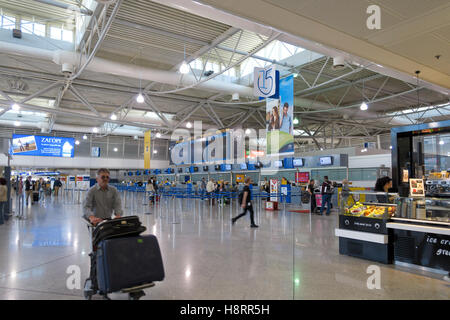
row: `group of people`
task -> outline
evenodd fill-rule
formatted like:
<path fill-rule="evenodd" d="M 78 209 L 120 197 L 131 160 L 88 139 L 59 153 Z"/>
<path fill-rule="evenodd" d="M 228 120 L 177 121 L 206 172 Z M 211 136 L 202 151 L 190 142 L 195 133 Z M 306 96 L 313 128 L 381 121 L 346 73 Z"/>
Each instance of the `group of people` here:
<path fill-rule="evenodd" d="M 331 211 L 332 204 L 331 203 L 332 197 L 335 192 L 337 184 L 336 182 L 331 182 L 328 177 L 329 176 L 324 176 L 324 180 L 320 186 L 321 203 L 319 215 L 323 215 L 324 209 L 326 205 L 326 216 L 330 215 Z M 308 184 L 307 191 L 310 194 L 311 212 L 315 212 L 317 207 L 316 196 L 316 192 L 317 186 L 314 179 L 311 179 Z M 343 190 L 344 194 L 348 197 L 350 189 L 349 188 L 349 183 L 345 178 L 343 181 Z"/>
<path fill-rule="evenodd" d="M 28 176 L 23 186 L 21 179 L 19 182 L 19 193 L 21 193 L 24 186 L 25 190 L 26 200 L 26 205 L 28 205 L 31 196 L 31 204 L 34 204 L 35 200 L 33 193 L 37 194 L 39 195 L 37 199 L 44 199 L 44 195 L 47 196 L 51 196 L 52 192 L 53 191 L 55 196 L 59 196 L 59 191 L 62 186 L 62 183 L 58 177 L 53 184 L 53 189 L 52 188 L 50 179 L 44 180 L 42 177 L 38 180 L 32 180 L 32 176 Z"/>
<path fill-rule="evenodd" d="M 94 226 L 106 219 L 111 219 L 112 215 L 116 218 L 122 217 L 123 213 L 122 204 L 120 195 L 118 191 L 115 187 L 109 185 L 110 173 L 108 169 L 102 168 L 97 171 L 96 180 L 97 184 L 90 188 L 83 203 L 83 217 L 90 222 Z M 242 213 L 232 219 L 232 225 L 234 225 L 238 219 L 242 217 L 248 212 L 250 213 L 251 227 L 255 228 L 259 227 L 255 224 L 254 217 L 254 213 L 251 198 L 251 192 L 250 185 L 252 182 L 251 178 L 247 177 L 245 181 L 245 186 L 239 197 L 240 205 L 242 209 Z M 155 188 L 156 180 L 152 178 L 149 181 L 150 188 Z"/>

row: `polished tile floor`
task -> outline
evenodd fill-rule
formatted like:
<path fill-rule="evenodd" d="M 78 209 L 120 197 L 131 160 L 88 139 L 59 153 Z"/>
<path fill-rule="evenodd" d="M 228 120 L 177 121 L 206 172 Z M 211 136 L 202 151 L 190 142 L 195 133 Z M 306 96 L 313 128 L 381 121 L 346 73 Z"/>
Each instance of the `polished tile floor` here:
<path fill-rule="evenodd" d="M 330 217 L 288 212 L 290 208 L 274 212 L 258 210 L 257 219 L 258 229 L 251 229 L 248 217 L 242 218 L 232 227 L 230 217 L 235 214 L 236 206 L 211 207 L 205 202 L 189 207 L 186 203 L 160 207 L 142 206 L 139 198 L 134 205 L 128 201 L 126 215 L 137 214 L 147 229 L 146 233 L 154 234 L 158 237 L 164 261 L 166 276 L 165 280 L 146 290 L 143 299 L 372 299 L 450 299 L 450 285 L 439 275 L 421 272 L 393 265 L 385 265 L 338 254 L 338 240 L 334 235 L 334 230 L 337 225 L 337 215 L 334 211 Z M 89 271 L 90 242 L 86 225 L 81 218 L 81 206 L 60 198 L 25 207 L 26 219 L 13 218 L 0 227 L 0 299 L 83 299 L 82 288 L 78 288 L 74 270 L 81 270 L 80 283 L 82 287 Z M 381 272 L 381 289 L 367 289 L 368 276 L 367 269 L 372 264 L 379 265 Z M 113 295 L 112 298 L 123 299 L 124 295 Z"/>

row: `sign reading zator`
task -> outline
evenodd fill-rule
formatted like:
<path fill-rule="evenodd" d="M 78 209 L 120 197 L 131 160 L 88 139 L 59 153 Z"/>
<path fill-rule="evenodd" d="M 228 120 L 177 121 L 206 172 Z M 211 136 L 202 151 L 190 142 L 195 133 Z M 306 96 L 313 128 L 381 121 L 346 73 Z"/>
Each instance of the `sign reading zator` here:
<path fill-rule="evenodd" d="M 42 136 L 24 135 L 13 134 L 10 154 L 15 155 L 43 156 L 62 157 L 74 157 L 74 138 Z"/>

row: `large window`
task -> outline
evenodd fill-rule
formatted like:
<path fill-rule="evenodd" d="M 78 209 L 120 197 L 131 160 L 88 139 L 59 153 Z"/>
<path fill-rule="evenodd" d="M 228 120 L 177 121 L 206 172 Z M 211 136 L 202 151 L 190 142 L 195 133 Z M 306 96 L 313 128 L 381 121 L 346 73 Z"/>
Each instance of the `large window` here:
<path fill-rule="evenodd" d="M 21 29 L 23 33 L 32 34 L 39 36 L 45 37 L 45 28 L 46 28 L 45 24 L 43 24 L 36 22 L 26 20 L 22 19 L 21 22 Z"/>
<path fill-rule="evenodd" d="M 3 15 L 2 17 L 1 15 L 0 24 L 1 28 L 6 29 L 13 29 L 15 28 L 15 24 L 16 20 L 15 17 L 14 17 Z"/>
<path fill-rule="evenodd" d="M 50 36 L 52 39 L 65 41 L 69 42 L 73 42 L 73 31 L 67 30 L 64 29 L 59 27 L 51 26 L 50 29 Z"/>

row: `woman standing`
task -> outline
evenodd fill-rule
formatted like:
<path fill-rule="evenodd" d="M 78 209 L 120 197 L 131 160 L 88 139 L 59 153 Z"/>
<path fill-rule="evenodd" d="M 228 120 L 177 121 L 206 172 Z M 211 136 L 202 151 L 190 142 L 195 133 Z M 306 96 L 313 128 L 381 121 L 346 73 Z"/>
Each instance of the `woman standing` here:
<path fill-rule="evenodd" d="M 1 178 L 0 179 L 0 225 L 4 224 L 4 220 L 6 219 L 6 214 L 7 194 L 7 190 L 6 181 L 3 177 Z"/>
<path fill-rule="evenodd" d="M 385 176 L 378 179 L 377 179 L 374 190 L 376 192 L 385 192 L 386 194 L 387 195 L 376 195 L 377 201 L 380 203 L 388 203 L 393 200 L 393 198 L 389 198 L 387 194 L 389 190 L 392 186 L 392 179 L 389 177 Z"/>
<path fill-rule="evenodd" d="M 316 204 L 315 191 L 314 193 L 315 185 L 314 187 L 315 182 L 313 179 L 309 181 L 308 188 L 307 190 L 310 195 L 311 207 L 311 213 L 314 213 L 316 208 Z"/>

